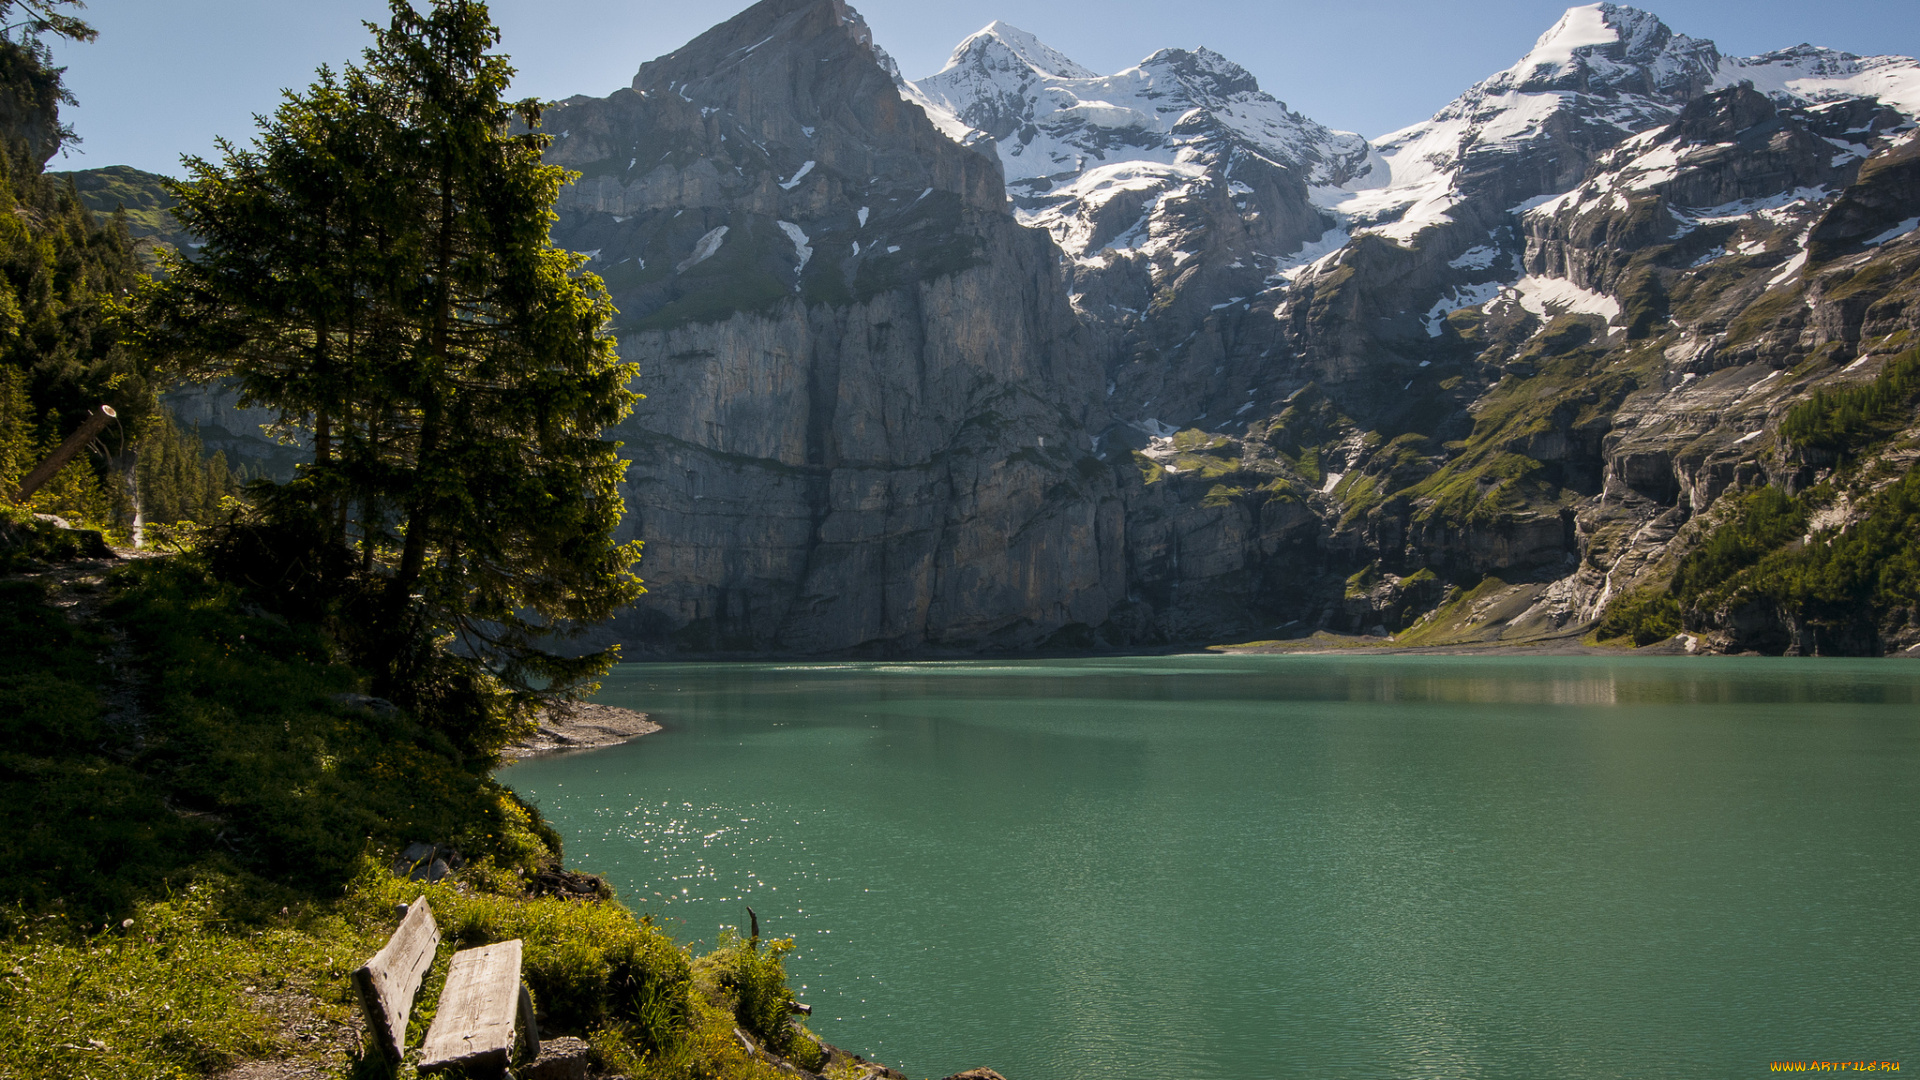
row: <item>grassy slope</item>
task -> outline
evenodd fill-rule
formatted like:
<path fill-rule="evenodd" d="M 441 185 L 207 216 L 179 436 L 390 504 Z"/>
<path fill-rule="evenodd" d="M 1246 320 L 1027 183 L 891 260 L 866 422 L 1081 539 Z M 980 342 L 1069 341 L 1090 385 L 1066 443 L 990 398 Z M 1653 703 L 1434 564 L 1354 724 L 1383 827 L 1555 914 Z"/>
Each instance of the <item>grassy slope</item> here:
<path fill-rule="evenodd" d="M 192 240 L 169 211 L 176 200 L 161 187 L 163 177 L 128 166 L 109 166 L 104 168 L 48 173 L 56 180 L 71 180 L 83 205 L 98 215 L 109 216 L 121 207 L 125 210 L 129 234 L 143 245 L 179 250 Z"/>
<path fill-rule="evenodd" d="M 784 1025 L 786 990 L 776 950 L 735 944 L 696 958 L 621 905 L 528 895 L 531 872 L 558 859 L 558 841 L 531 810 L 411 719 L 343 708 L 331 695 L 358 688 L 359 674 L 332 661 L 319 635 L 266 614 L 183 556 L 125 565 L 60 597 L 103 613 L 91 626 L 76 626 L 50 603 L 47 582 L 18 576 L 0 581 L 0 810 L 10 824 L 0 844 L 0 1077 L 210 1076 L 249 1058 L 303 1058 L 337 1076 L 368 1070 L 346 1032 L 353 1008 L 347 974 L 385 941 L 395 903 L 428 893 L 445 935 L 442 951 L 516 936 L 527 941 L 526 973 L 549 1032 L 589 1036 L 604 1062 L 636 1076 L 773 1077 L 778 1071 L 745 1053 L 732 1033 L 736 1023 L 817 1066 L 818 1046 Z M 395 878 L 386 868 L 396 847 L 415 839 L 455 843 L 472 862 L 455 878 L 431 887 Z M 430 981 L 416 1010 L 416 1041 L 431 1017 L 439 983 Z M 288 1008 L 300 1017 L 306 1036 L 287 1027 Z"/>

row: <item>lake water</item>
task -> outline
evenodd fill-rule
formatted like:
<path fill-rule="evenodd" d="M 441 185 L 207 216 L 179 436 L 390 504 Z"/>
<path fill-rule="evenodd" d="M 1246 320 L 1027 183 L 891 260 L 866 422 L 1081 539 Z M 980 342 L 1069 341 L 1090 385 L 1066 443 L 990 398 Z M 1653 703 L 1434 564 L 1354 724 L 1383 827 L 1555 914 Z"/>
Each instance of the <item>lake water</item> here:
<path fill-rule="evenodd" d="M 568 839 L 570 863 L 609 877 L 628 904 L 661 917 L 682 941 L 710 943 L 754 906 L 764 933 L 798 939 L 790 971 L 822 1038 L 927 1078 L 987 1064 L 1014 1080 L 1242 1080 L 1259 1077 L 1612 1077 L 1761 1075 L 1773 1060 L 1896 1061 L 1920 1070 L 1920 662 L 1748 659 L 1195 656 L 1002 663 L 622 665 L 598 700 L 649 711 L 667 730 L 619 748 L 514 764 L 502 778 L 538 804 Z"/>

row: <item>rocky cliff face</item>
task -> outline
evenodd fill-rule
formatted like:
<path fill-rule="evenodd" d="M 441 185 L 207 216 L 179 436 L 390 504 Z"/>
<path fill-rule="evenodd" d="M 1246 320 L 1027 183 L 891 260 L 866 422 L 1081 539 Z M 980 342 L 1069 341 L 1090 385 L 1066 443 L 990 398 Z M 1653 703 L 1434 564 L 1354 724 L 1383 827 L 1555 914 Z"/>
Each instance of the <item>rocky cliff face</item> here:
<path fill-rule="evenodd" d="M 1099 364 L 1068 302 L 1063 266 L 1047 235 L 1015 222 L 991 143 L 975 150 L 948 136 L 908 94 L 856 13 L 836 0 L 767 0 L 640 71 L 632 88 L 605 99 L 573 99 L 548 112 L 552 160 L 584 172 L 561 206 L 555 241 L 591 253 L 619 308 L 622 354 L 641 363 L 644 403 L 619 435 L 633 459 L 624 529 L 647 542 L 648 599 L 613 630 L 642 647 L 805 652 L 1026 647 L 1105 622 L 1124 597 L 1121 508 L 1110 471 L 1092 459 L 1090 429 L 1101 425 Z"/>

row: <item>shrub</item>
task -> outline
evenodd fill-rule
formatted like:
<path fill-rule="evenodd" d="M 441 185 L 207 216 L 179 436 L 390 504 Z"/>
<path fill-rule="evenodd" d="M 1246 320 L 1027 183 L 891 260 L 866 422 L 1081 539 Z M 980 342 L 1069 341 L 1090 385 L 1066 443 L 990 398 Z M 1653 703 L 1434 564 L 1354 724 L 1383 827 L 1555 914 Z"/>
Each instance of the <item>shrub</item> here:
<path fill-rule="evenodd" d="M 1596 636 L 1602 641 L 1628 639 L 1636 647 L 1643 647 L 1672 637 L 1681 631 L 1681 611 L 1679 603 L 1666 591 L 1645 590 L 1614 599 L 1608 606 L 1604 617 L 1596 628 Z"/>
<path fill-rule="evenodd" d="M 735 1015 L 741 1025 L 759 1039 L 769 1049 L 812 1071 L 824 1065 L 825 1054 L 820 1045 L 794 1023 L 783 958 L 795 948 L 792 937 L 770 940 L 763 949 L 758 937 L 742 941 L 735 934 L 728 934 L 714 954 L 720 965 L 720 983 L 733 995 Z"/>

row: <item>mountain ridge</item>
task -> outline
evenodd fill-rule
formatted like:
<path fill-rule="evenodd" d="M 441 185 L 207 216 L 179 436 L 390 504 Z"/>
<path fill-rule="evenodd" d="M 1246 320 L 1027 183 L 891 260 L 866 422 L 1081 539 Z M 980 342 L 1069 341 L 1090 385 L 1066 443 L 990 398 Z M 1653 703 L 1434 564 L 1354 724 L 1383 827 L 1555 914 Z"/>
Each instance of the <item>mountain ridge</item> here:
<path fill-rule="evenodd" d="M 910 82 L 842 0 L 764 0 L 638 71 L 631 88 L 550 107 L 548 159 L 582 174 L 561 196 L 555 242 L 588 255 L 617 301 L 622 355 L 641 361 L 645 403 L 616 434 L 632 452 L 626 535 L 648 540 L 649 598 L 605 631 L 645 652 L 914 655 L 1048 648 L 1135 648 L 1331 630 L 1421 641 L 1529 641 L 1603 626 L 1637 640 L 1668 625 L 1701 650 L 1891 652 L 1920 645 L 1920 606 L 1890 585 L 1853 585 L 1862 616 L 1849 623 L 1765 575 L 1900 514 L 1888 478 L 1920 457 L 1905 356 L 1920 340 L 1920 63 L 1802 46 L 1736 59 L 1638 9 L 1603 3 L 1569 9 L 1516 63 L 1477 82 L 1422 122 L 1370 141 L 1301 116 L 1211 49 L 1167 49 L 1105 76 L 1001 21 L 961 41 L 940 73 Z M 1761 489 L 1789 498 L 1809 530 L 1669 607 L 1649 599 L 1744 527 Z M 1872 402 L 1871 422 L 1832 419 L 1833 401 Z"/>

